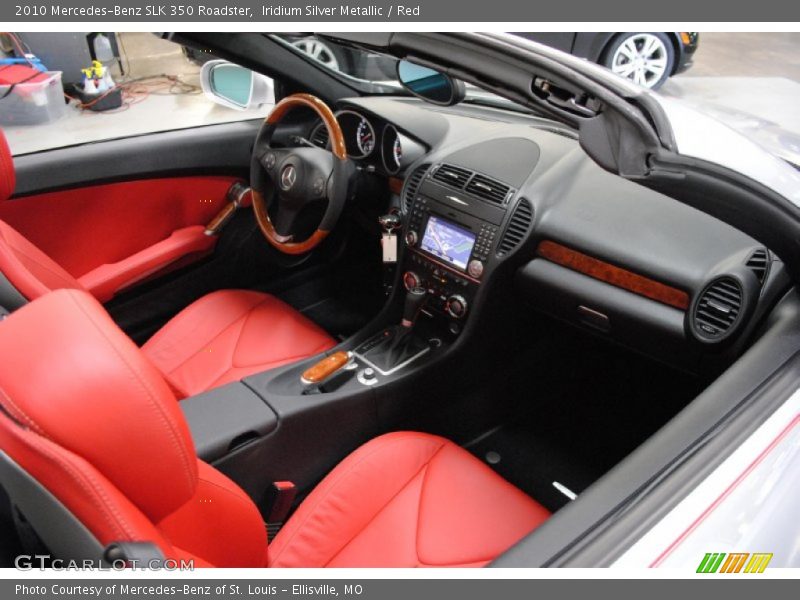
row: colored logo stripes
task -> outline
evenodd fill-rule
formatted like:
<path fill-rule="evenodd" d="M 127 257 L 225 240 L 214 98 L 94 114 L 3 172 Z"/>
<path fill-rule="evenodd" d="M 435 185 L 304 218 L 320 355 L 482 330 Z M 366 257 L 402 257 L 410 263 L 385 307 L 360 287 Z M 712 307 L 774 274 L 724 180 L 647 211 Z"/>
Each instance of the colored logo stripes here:
<path fill-rule="evenodd" d="M 696 571 L 698 573 L 763 573 L 773 557 L 773 553 L 706 553 Z"/>

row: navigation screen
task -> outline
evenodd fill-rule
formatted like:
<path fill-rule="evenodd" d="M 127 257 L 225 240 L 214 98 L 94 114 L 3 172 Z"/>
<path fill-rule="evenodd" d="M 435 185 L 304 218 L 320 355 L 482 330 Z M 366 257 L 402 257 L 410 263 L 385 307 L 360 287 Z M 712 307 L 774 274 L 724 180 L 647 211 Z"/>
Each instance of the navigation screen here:
<path fill-rule="evenodd" d="M 421 249 L 440 258 L 462 270 L 466 269 L 476 237 L 474 233 L 465 228 L 458 226 L 433 215 L 430 215 L 421 244 Z"/>

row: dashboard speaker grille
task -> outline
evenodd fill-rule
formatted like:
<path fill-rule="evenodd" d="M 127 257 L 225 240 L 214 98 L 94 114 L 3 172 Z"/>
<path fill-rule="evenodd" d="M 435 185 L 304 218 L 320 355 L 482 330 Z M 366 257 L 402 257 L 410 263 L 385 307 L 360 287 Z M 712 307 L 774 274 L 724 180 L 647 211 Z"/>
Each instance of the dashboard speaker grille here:
<path fill-rule="evenodd" d="M 711 341 L 717 341 L 729 334 L 738 320 L 742 310 L 743 294 L 740 283 L 731 277 L 722 277 L 709 284 L 701 294 L 695 308 L 693 317 L 695 331 L 704 339 Z"/>
<path fill-rule="evenodd" d="M 412 172 L 407 179 L 403 196 L 403 212 L 408 213 L 411 209 L 419 186 L 425 174 L 429 168 L 431 164 L 423 164 L 412 171 Z"/>
<path fill-rule="evenodd" d="M 503 256 L 513 251 L 523 241 L 531 226 L 533 219 L 533 209 L 529 201 L 525 198 L 521 198 L 514 209 L 508 224 L 499 244 L 497 252 L 498 256 Z"/>
<path fill-rule="evenodd" d="M 433 179 L 440 181 L 458 189 L 462 189 L 473 174 L 472 171 L 463 168 L 448 164 L 443 164 L 433 173 Z"/>

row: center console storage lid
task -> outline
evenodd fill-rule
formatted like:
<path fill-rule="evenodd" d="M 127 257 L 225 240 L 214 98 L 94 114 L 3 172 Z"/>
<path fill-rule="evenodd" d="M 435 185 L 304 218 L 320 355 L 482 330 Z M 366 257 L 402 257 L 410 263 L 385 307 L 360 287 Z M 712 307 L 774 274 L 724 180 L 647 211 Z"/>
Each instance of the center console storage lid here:
<path fill-rule="evenodd" d="M 207 462 L 212 462 L 223 457 L 237 448 L 257 439 L 263 438 L 277 428 L 278 422 L 277 415 L 262 399 L 247 386 L 239 381 L 181 400 L 180 406 L 188 423 L 198 456 Z"/>

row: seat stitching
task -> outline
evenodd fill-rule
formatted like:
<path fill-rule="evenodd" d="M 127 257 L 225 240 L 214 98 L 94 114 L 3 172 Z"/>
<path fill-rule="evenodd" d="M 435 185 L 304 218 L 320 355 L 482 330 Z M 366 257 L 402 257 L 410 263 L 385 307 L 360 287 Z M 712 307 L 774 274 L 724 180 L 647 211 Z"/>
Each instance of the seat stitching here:
<path fill-rule="evenodd" d="M 362 528 L 358 531 L 336 552 L 334 556 L 325 563 L 324 567 L 326 567 L 352 543 L 362 533 L 371 525 L 374 521 L 392 502 L 400 493 L 404 491 L 419 474 L 424 470 L 423 479 L 423 486 L 425 476 L 427 473 L 430 462 L 429 460 L 427 463 L 423 464 L 405 484 L 378 510 Z M 415 553 L 418 564 L 420 562 L 418 554 L 416 551 L 416 539 L 418 536 L 418 531 L 415 537 Z M 434 455 L 441 450 L 441 447 Z"/>
<path fill-rule="evenodd" d="M 35 437 L 31 437 L 28 442 L 39 450 L 42 455 L 59 466 L 85 491 L 93 504 L 99 509 L 107 523 L 130 540 L 134 537 L 132 531 L 122 515 L 116 509 L 109 500 L 102 487 L 97 485 L 97 481 L 87 473 L 78 469 L 68 461 L 61 457 Z"/>
<path fill-rule="evenodd" d="M 423 479 L 418 500 L 417 513 L 416 533 L 415 538 L 415 544 L 414 548 L 418 563 L 422 564 L 419 555 L 418 545 L 420 538 L 421 515 L 422 507 L 422 499 L 425 492 L 428 473 L 430 469 L 426 468 Z M 443 444 L 436 452 L 427 463 L 426 467 L 430 466 L 434 460 L 444 448 L 446 444 Z"/>
<path fill-rule="evenodd" d="M 168 372 L 170 375 L 174 373 L 195 357 L 205 351 L 207 347 L 229 330 L 241 323 L 240 329 L 243 327 L 247 317 L 250 312 L 256 308 L 254 306 L 243 313 L 227 324 L 207 341 L 200 344 L 200 348 L 181 361 L 176 367 Z M 231 353 L 231 361 L 233 356 Z"/>
<path fill-rule="evenodd" d="M 166 332 L 174 327 L 175 323 L 186 319 L 186 313 L 191 307 L 209 297 L 210 294 L 202 297 L 194 303 L 189 305 L 180 312 L 148 341 L 144 346 L 156 347 L 163 342 L 161 338 L 165 337 L 174 341 Z M 239 320 L 245 318 L 254 307 L 249 307 L 237 315 L 223 326 L 219 333 L 212 336 L 205 344 L 210 343 Z M 192 337 L 194 331 L 187 331 L 187 333 L 179 339 L 186 339 Z M 195 353 L 185 360 L 188 360 L 197 353 Z"/>
<path fill-rule="evenodd" d="M 0 386 L 0 399 L 2 399 L 2 403 L 9 412 L 15 413 L 18 418 L 26 422 L 32 430 L 44 437 L 49 437 L 42 429 L 26 412 L 15 403 L 7 392 Z"/>
<path fill-rule="evenodd" d="M 401 442 L 407 441 L 408 438 L 414 436 L 403 436 L 402 439 L 394 440 L 390 446 L 385 446 L 376 449 L 360 459 L 360 460 L 349 468 L 349 470 L 339 475 L 335 481 L 331 483 L 329 487 L 321 498 L 310 508 L 307 517 L 298 525 L 297 525 L 287 541 L 284 545 L 284 549 L 289 547 L 297 533 L 302 530 L 304 525 L 311 517 L 319 505 L 323 503 L 344 478 L 350 474 L 355 468 L 374 455 L 387 449 L 388 447 L 397 445 Z M 410 480 L 419 473 L 419 469 L 400 489 L 401 490 L 405 488 Z M 432 454 L 433 457 L 441 448 L 441 447 Z M 283 553 L 281 552 L 276 557 L 273 562 Z M 442 442 L 442 447 L 444 446 L 446 442 Z M 383 509 L 382 506 L 377 512 Z"/>
<path fill-rule="evenodd" d="M 86 311 L 72 294 L 68 294 L 76 306 L 88 317 L 89 321 L 100 334 L 132 376 L 132 380 L 145 392 L 145 396 L 148 402 L 160 419 L 170 438 L 173 445 L 177 450 L 184 464 L 185 474 L 189 483 L 189 488 L 193 489 L 196 484 L 186 450 L 185 445 L 180 442 L 180 437 L 157 400 L 154 392 L 144 378 L 125 358 L 109 338 L 90 313 Z"/>

